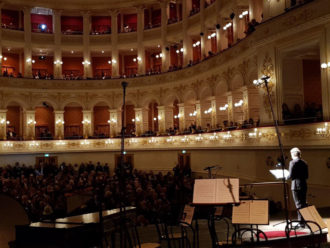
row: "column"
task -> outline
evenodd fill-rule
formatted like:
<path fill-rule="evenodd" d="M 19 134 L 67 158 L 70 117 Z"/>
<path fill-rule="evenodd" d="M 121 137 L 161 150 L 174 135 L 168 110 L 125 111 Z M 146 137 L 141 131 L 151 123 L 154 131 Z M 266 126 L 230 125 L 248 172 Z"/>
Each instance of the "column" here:
<path fill-rule="evenodd" d="M 121 111 L 118 109 L 111 109 L 110 112 L 110 136 L 112 137 L 116 137 L 119 133 L 120 135 L 121 129 Z"/>
<path fill-rule="evenodd" d="M 140 6 L 137 9 L 137 31 L 138 59 L 137 64 L 138 62 L 138 74 L 141 75 L 145 74 L 146 73 L 145 58 L 145 50 L 143 42 L 144 22 L 144 7 Z"/>
<path fill-rule="evenodd" d="M 179 130 L 182 131 L 186 128 L 185 117 L 185 108 L 184 103 L 180 103 L 178 104 L 179 110 Z"/>
<path fill-rule="evenodd" d="M 148 110 L 144 108 L 136 108 L 134 109 L 135 113 L 135 126 L 136 132 L 135 132 L 137 136 L 139 136 L 145 132 L 148 131 Z"/>
<path fill-rule="evenodd" d="M 279 15 L 285 11 L 286 6 L 286 1 L 275 1 L 263 0 L 263 12 L 262 10 L 263 16 L 263 21 L 264 21 L 273 17 Z"/>
<path fill-rule="evenodd" d="M 216 20 L 216 32 L 217 48 L 217 52 L 220 52 L 223 48 L 221 46 L 221 41 L 223 32 L 221 32 L 222 28 L 222 24 L 221 9 L 221 2 L 220 0 L 216 0 L 215 6 L 216 10 L 216 16 L 215 14 Z"/>
<path fill-rule="evenodd" d="M 91 78 L 93 77 L 92 72 L 91 58 L 90 49 L 90 41 L 89 39 L 91 27 L 91 19 L 90 12 L 83 12 L 83 46 L 84 72 L 84 78 Z"/>
<path fill-rule="evenodd" d="M 239 8 L 237 6 L 234 8 L 234 12 L 235 16 L 233 20 L 232 19 L 233 25 L 233 42 L 236 43 L 238 41 L 239 37 L 240 20 L 239 17 Z"/>
<path fill-rule="evenodd" d="M 203 35 L 201 35 L 201 59 L 203 60 L 207 55 L 208 54 L 206 42 L 207 42 L 207 32 L 205 24 L 205 0 L 200 0 L 200 19 L 201 29 L 201 33 L 203 33 Z"/>
<path fill-rule="evenodd" d="M 87 137 L 92 136 L 93 124 L 93 120 L 92 116 L 93 112 L 92 110 L 83 110 L 83 122 L 82 120 L 83 126 L 83 137 L 85 138 L 89 138 Z"/>
<path fill-rule="evenodd" d="M 228 118 L 228 125 L 229 123 L 234 121 L 234 108 L 233 97 L 232 92 L 227 92 L 227 102 L 228 106 L 227 110 Z"/>
<path fill-rule="evenodd" d="M 112 10 L 110 11 L 111 17 L 111 40 L 112 60 L 112 77 L 117 77 L 120 75 L 119 72 L 119 59 L 118 42 L 118 10 Z"/>
<path fill-rule="evenodd" d="M 242 110 L 243 108 L 243 121 L 246 120 L 248 121 L 250 119 L 249 98 L 249 91 L 247 87 L 245 85 L 242 89 L 243 103 Z"/>
<path fill-rule="evenodd" d="M 183 55 L 183 67 L 187 66 L 192 59 L 192 40 L 190 36 L 189 36 L 187 32 L 189 24 L 188 19 L 188 10 L 187 1 L 189 0 L 183 0 L 182 3 L 182 18 L 183 36 L 183 50 L 184 48 Z"/>
<path fill-rule="evenodd" d="M 6 117 L 7 109 L 0 109 L 0 139 L 6 140 L 7 136 L 7 121 Z"/>
<path fill-rule="evenodd" d="M 223 28 L 227 23 L 227 22 L 223 17 L 221 20 L 221 27 L 219 31 L 220 33 L 220 37 L 219 44 L 220 42 L 219 48 L 220 46 L 221 50 L 223 50 L 228 48 L 228 39 L 227 34 L 228 30 L 224 30 Z"/>
<path fill-rule="evenodd" d="M 54 110 L 55 122 L 55 138 L 58 139 L 63 139 L 64 137 L 64 111 L 62 110 L 56 110 L 55 112 Z"/>
<path fill-rule="evenodd" d="M 166 115 L 165 108 L 167 107 L 163 106 L 157 106 L 158 112 L 158 130 L 160 134 L 161 134 L 165 133 L 166 129 Z"/>
<path fill-rule="evenodd" d="M 216 128 L 218 123 L 218 117 L 217 119 L 218 114 L 218 110 L 217 101 L 214 95 L 213 97 L 212 95 L 211 100 L 211 106 L 212 110 L 211 115 L 211 126 L 212 128 Z"/>
<path fill-rule="evenodd" d="M 168 71 L 169 67 L 169 65 L 170 55 L 169 50 L 166 49 L 168 45 L 167 40 L 167 33 L 168 13 L 169 5 L 167 1 L 168 0 L 163 0 L 160 2 L 161 8 L 161 38 L 162 58 L 162 72 L 164 72 Z"/>
<path fill-rule="evenodd" d="M 31 28 L 31 9 L 28 7 L 24 7 L 23 12 L 24 10 L 24 42 L 25 40 L 24 49 L 24 77 L 28 78 L 32 78 L 33 77 L 32 72 L 32 54 L 31 41 L 32 37 Z"/>
<path fill-rule="evenodd" d="M 200 126 L 201 128 L 202 124 L 202 120 L 201 109 L 201 104 L 199 99 L 198 102 L 197 100 L 195 104 L 196 114 L 196 126 L 198 127 Z"/>
<path fill-rule="evenodd" d="M 249 14 L 250 20 L 256 19 L 255 20 L 260 23 L 262 20 L 262 14 L 263 4 L 263 0 L 249 0 Z"/>
<path fill-rule="evenodd" d="M 62 61 L 61 42 L 61 38 L 62 34 L 61 31 L 61 10 L 54 10 L 53 15 L 53 20 L 54 40 L 54 78 L 57 79 L 61 79 L 62 77 L 62 66 L 63 62 Z"/>
<path fill-rule="evenodd" d="M 35 139 L 35 123 L 36 125 L 35 116 L 35 110 L 26 110 L 23 114 L 23 121 L 24 125 L 23 130 L 23 138 L 26 139 Z"/>

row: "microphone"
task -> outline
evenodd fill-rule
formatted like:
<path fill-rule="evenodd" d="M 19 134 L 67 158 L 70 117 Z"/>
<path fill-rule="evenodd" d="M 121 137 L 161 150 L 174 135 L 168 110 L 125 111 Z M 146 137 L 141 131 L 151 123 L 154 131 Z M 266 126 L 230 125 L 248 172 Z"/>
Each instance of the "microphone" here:
<path fill-rule="evenodd" d="M 209 170 L 217 168 L 217 169 L 221 169 L 223 167 L 216 165 L 214 166 L 209 166 L 204 168 L 203 170 Z"/>

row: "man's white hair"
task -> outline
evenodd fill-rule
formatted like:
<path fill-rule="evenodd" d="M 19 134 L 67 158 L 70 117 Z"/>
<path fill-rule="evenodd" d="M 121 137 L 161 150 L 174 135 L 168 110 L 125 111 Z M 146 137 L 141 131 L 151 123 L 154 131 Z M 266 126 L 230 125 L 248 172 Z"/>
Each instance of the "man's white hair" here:
<path fill-rule="evenodd" d="M 292 156 L 297 157 L 301 157 L 301 152 L 299 148 L 295 147 L 291 149 L 290 152 Z"/>

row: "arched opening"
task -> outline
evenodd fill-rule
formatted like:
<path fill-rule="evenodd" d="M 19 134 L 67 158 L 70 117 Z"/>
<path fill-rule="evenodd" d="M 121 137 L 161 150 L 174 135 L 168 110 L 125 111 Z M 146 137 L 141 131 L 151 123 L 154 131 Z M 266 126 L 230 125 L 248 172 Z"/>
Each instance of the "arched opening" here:
<path fill-rule="evenodd" d="M 320 55 L 320 49 L 319 44 L 315 42 L 299 49 L 291 50 L 284 53 L 282 67 L 282 83 L 283 101 L 279 107 L 282 111 L 282 118 L 285 124 L 290 124 L 320 121 L 323 119 L 322 103 L 322 89 L 321 78 Z"/>
<path fill-rule="evenodd" d="M 7 108 L 6 118 L 7 122 L 6 126 L 7 138 L 9 140 L 13 140 L 20 139 L 22 136 L 22 119 L 23 121 L 22 115 L 23 111 L 22 107 L 15 103 L 11 103 Z"/>
<path fill-rule="evenodd" d="M 110 117 L 109 107 L 104 105 L 105 104 L 98 104 L 100 105 L 96 105 L 93 110 L 94 124 L 93 136 L 99 138 L 103 138 L 110 137 L 110 125 L 108 121 L 109 121 Z"/>
<path fill-rule="evenodd" d="M 82 126 L 83 116 L 82 107 L 76 104 L 73 103 L 68 105 L 64 108 L 64 137 L 68 139 L 82 138 L 83 134 L 83 124 Z"/>
<path fill-rule="evenodd" d="M 158 106 L 157 102 L 153 101 L 154 102 L 149 103 L 148 116 L 148 130 L 154 132 L 158 132 Z"/>
<path fill-rule="evenodd" d="M 54 124 L 55 120 L 53 107 L 52 107 L 45 102 L 43 102 L 43 106 L 39 106 L 35 108 L 35 122 L 36 120 L 35 129 L 35 133 L 36 139 L 52 139 L 55 133 L 54 128 Z"/>

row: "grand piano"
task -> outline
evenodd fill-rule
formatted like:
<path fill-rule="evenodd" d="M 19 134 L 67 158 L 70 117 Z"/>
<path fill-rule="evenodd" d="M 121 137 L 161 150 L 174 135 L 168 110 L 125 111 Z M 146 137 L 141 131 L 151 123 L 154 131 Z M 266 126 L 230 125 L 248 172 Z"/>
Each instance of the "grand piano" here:
<path fill-rule="evenodd" d="M 35 222 L 28 225 L 16 225 L 16 236 L 15 247 L 20 248 L 74 248 L 88 248 L 97 247 L 100 243 L 101 232 L 99 222 L 99 213 L 97 212 L 57 219 L 54 221 Z M 118 221 L 120 216 L 120 208 L 116 209 L 103 211 L 103 222 L 104 232 L 111 233 L 119 229 Z M 126 207 L 125 210 L 126 215 L 134 215 L 135 211 L 135 207 Z"/>

